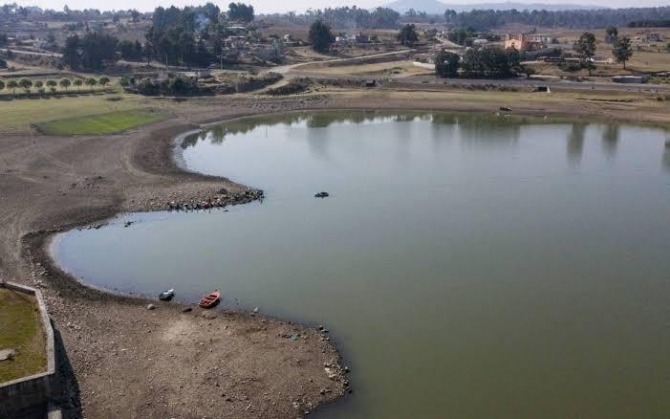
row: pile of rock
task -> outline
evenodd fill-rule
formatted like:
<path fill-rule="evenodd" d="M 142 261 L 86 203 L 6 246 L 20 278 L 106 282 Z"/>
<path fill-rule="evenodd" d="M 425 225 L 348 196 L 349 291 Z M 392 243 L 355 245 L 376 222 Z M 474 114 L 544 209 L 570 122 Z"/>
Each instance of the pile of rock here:
<path fill-rule="evenodd" d="M 264 200 L 264 192 L 261 190 L 252 189 L 239 193 L 229 194 L 227 190 L 222 189 L 213 197 L 202 200 L 196 200 L 192 199 L 188 201 L 182 202 L 171 201 L 166 204 L 167 211 L 189 211 L 204 210 L 218 208 L 225 208 L 230 205 L 236 205 L 245 204 L 257 200 Z"/>

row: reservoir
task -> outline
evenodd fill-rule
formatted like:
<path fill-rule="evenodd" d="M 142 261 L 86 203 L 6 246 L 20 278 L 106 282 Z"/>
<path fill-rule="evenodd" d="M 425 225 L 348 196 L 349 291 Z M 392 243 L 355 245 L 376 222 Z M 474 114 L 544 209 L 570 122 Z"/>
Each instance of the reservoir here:
<path fill-rule="evenodd" d="M 176 288 L 177 300 L 193 302 L 212 289 L 222 290 L 224 306 L 248 310 L 258 307 L 262 313 L 284 319 L 326 325 L 351 369 L 352 395 L 314 415 L 325 418 L 658 418 L 670 416 L 670 150 L 664 146 L 669 134 L 661 129 L 622 125 L 424 113 L 332 112 L 303 113 L 236 120 L 187 137 L 177 145 L 178 160 L 190 170 L 224 177 L 265 191 L 266 200 L 225 210 L 128 214 L 113 220 L 107 228 L 66 232 L 55 239 L 51 251 L 61 266 L 88 284 L 122 292 L 154 296 L 165 289 Z M 313 197 L 320 190 L 330 193 L 324 200 Z"/>

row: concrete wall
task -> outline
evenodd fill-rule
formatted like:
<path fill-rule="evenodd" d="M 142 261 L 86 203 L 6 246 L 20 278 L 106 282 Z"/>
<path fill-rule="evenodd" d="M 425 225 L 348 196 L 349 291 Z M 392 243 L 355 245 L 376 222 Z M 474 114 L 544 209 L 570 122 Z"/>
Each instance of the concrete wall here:
<path fill-rule="evenodd" d="M 41 317 L 42 326 L 45 333 L 46 343 L 47 370 L 42 373 L 0 384 L 0 418 L 6 417 L 10 418 L 15 417 L 27 418 L 36 417 L 45 417 L 48 404 L 58 393 L 57 388 L 58 384 L 55 371 L 56 367 L 55 360 L 54 335 L 41 292 L 33 288 L 11 283 L 0 282 L 0 287 L 35 296 L 37 301 Z"/>

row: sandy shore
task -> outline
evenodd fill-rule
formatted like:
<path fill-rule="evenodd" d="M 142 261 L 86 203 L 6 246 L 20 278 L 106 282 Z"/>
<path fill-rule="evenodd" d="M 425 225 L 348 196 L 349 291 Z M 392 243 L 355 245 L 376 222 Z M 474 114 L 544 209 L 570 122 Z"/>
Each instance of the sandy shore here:
<path fill-rule="evenodd" d="M 45 247 L 54 233 L 100 222 L 122 212 L 164 209 L 167 201 L 205 200 L 224 188 L 231 194 L 243 194 L 250 189 L 230 180 L 183 172 L 172 160 L 174 136 L 205 124 L 237 117 L 295 110 L 338 109 L 416 109 L 495 113 L 500 104 L 478 99 L 470 101 L 427 92 L 393 92 L 377 94 L 340 92 L 331 94 L 268 100 L 209 98 L 176 110 L 173 119 L 122 134 L 102 137 L 3 136 L 0 141 L 0 278 L 43 287 L 62 351 L 60 367 L 64 377 L 64 417 L 176 417 L 295 418 L 346 393 L 347 377 L 341 370 L 341 357 L 325 335 L 314 328 L 302 327 L 258 315 L 217 311 L 203 313 L 198 307 L 184 313 L 185 306 L 156 303 L 156 310 L 146 310 L 147 301 L 104 293 L 82 285 L 55 267 Z M 520 101 L 513 103 L 515 113 L 535 116 L 582 117 L 667 123 L 670 119 L 666 106 L 631 107 L 624 103 L 557 101 L 545 104 Z M 335 373 L 330 378 L 324 366 Z"/>

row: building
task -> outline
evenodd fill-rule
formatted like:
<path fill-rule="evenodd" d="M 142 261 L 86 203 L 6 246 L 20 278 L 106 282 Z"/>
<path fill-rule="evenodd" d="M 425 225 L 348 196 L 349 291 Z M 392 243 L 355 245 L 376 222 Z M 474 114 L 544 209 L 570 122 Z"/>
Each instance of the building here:
<path fill-rule="evenodd" d="M 527 37 L 522 33 L 518 35 L 514 35 L 510 33 L 508 33 L 505 38 L 505 49 L 515 49 L 519 51 L 524 51 L 528 49 L 528 43 L 529 41 Z"/>
<path fill-rule="evenodd" d="M 549 37 L 536 37 L 532 38 L 522 33 L 518 35 L 515 35 L 508 33 L 505 38 L 505 49 L 515 49 L 521 52 L 524 51 L 534 51 L 546 48 L 546 40 L 554 40 Z"/>
<path fill-rule="evenodd" d="M 661 42 L 662 40 L 662 38 L 660 34 L 656 33 L 646 33 L 644 39 L 647 42 Z"/>

